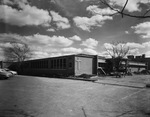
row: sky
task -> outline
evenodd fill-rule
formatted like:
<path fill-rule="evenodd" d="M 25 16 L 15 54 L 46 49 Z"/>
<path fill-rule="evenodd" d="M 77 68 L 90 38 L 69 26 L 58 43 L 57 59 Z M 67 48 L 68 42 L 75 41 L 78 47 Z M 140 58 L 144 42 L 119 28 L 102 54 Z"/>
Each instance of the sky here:
<path fill-rule="evenodd" d="M 129 54 L 138 55 L 144 54 L 148 57 L 150 57 L 150 18 L 141 19 L 124 16 L 123 19 L 120 14 L 113 15 L 111 14 L 117 13 L 109 8 L 98 0 L 0 0 L 0 60 L 4 60 L 3 52 L 3 48 L 10 47 L 12 42 L 22 43 L 21 42 L 27 43 L 33 53 L 33 59 L 43 58 L 73 54 L 90 54 L 104 56 L 108 55 L 105 48 L 109 47 L 112 43 L 119 42 L 125 42 L 127 46 L 129 46 L 130 50 Z M 129 13 L 135 15 L 141 15 L 145 13 L 150 8 L 150 4 L 149 0 L 130 0 L 124 10 L 125 13 Z M 126 0 L 109 0 L 110 4 L 116 9 L 120 9 L 125 5 Z M 146 15 L 150 15 L 149 11 Z"/>

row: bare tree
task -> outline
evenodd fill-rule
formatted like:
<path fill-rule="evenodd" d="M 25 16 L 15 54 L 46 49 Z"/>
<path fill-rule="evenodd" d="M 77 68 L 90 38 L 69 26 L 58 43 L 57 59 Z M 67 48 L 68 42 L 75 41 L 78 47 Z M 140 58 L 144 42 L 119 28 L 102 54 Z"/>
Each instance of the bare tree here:
<path fill-rule="evenodd" d="M 150 18 L 150 15 L 146 15 L 150 12 L 150 9 L 148 9 L 142 14 L 137 15 L 128 13 L 125 12 L 125 9 L 129 1 L 130 0 L 126 0 L 126 2 L 125 2 L 123 7 L 118 9 L 119 8 L 115 8 L 117 7 L 113 4 L 115 3 L 113 3 L 109 0 L 100 0 L 100 4 L 101 3 L 108 7 L 112 10 L 116 12 L 117 13 L 111 14 L 113 15 L 120 14 L 122 17 L 122 19 L 124 15 L 125 16 L 136 18 Z"/>
<path fill-rule="evenodd" d="M 113 62 L 113 70 L 117 71 L 118 73 L 121 69 L 122 65 L 122 61 L 124 57 L 128 54 L 130 49 L 129 46 L 128 47 L 126 43 L 115 42 L 117 43 L 110 44 L 109 47 L 104 46 L 106 47 L 105 48 L 107 52 L 111 57 Z"/>
<path fill-rule="evenodd" d="M 24 61 L 25 60 L 30 58 L 31 56 L 31 51 L 28 45 L 24 43 L 11 43 L 10 47 L 8 47 L 3 49 L 4 53 L 4 56 L 7 61 L 20 62 Z"/>
<path fill-rule="evenodd" d="M 11 64 L 9 67 L 10 69 L 15 70 L 20 74 L 23 72 L 22 63 L 24 61 L 30 58 L 31 58 L 31 56 L 32 54 L 30 49 L 28 45 L 24 43 L 20 43 L 14 42 L 9 44 L 11 45 L 10 46 L 6 48 L 3 48 L 4 56 L 6 61 L 13 62 L 15 62 L 15 64 Z"/>

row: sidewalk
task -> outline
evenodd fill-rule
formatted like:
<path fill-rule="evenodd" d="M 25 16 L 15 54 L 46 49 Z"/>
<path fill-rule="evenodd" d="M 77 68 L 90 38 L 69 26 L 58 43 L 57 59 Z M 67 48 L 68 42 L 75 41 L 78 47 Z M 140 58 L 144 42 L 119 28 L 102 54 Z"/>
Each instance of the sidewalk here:
<path fill-rule="evenodd" d="M 121 86 L 135 88 L 145 88 L 145 83 L 141 83 L 129 82 L 122 81 L 110 80 L 99 80 L 94 83 L 98 83 L 106 85 L 110 85 Z"/>

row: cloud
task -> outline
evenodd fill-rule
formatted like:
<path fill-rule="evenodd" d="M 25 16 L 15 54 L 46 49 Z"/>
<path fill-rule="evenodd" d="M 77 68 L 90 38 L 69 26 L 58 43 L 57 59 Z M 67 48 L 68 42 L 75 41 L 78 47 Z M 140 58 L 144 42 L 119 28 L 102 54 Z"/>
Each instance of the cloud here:
<path fill-rule="evenodd" d="M 69 37 L 69 39 L 77 41 L 81 41 L 81 38 L 79 36 L 75 35 L 71 37 Z"/>
<path fill-rule="evenodd" d="M 129 31 L 125 31 L 125 34 L 129 34 Z"/>
<path fill-rule="evenodd" d="M 26 43 L 26 41 L 23 36 L 21 36 L 17 34 L 13 34 L 9 33 L 10 34 L 4 33 L 2 34 L 0 34 L 0 41 L 1 43 L 5 43 L 10 42 L 8 43 L 13 42 L 14 42 L 23 43 L 21 42 Z"/>
<path fill-rule="evenodd" d="M 96 47 L 97 47 L 98 43 L 98 41 L 92 38 L 88 38 L 90 39 L 86 39 L 84 42 L 83 40 L 81 45 L 83 46 L 87 46 L 85 47 L 93 49 Z"/>
<path fill-rule="evenodd" d="M 63 17 L 56 12 L 52 11 L 50 11 L 51 15 L 52 15 L 52 19 L 55 23 L 58 29 L 66 29 L 71 27 L 68 19 L 64 17 Z"/>
<path fill-rule="evenodd" d="M 150 57 L 150 51 L 148 51 L 145 53 L 146 57 Z"/>
<path fill-rule="evenodd" d="M 115 11 L 114 11 L 109 8 L 98 8 L 98 6 L 96 5 L 91 5 L 89 6 L 85 9 L 94 15 L 98 14 L 101 15 L 111 15 L 117 12 Z"/>
<path fill-rule="evenodd" d="M 141 44 L 145 47 L 150 47 L 150 41 L 149 42 L 145 42 Z"/>
<path fill-rule="evenodd" d="M 139 48 L 137 49 L 145 48 L 144 45 L 143 45 L 139 43 L 132 42 L 128 42 L 127 44 L 126 42 L 126 46 L 127 46 L 131 49 L 132 49 Z"/>
<path fill-rule="evenodd" d="M 138 48 L 139 49 L 144 48 L 146 47 L 142 44 L 133 42 L 129 42 L 127 43 L 123 44 L 125 43 L 119 43 L 117 46 L 120 46 L 120 44 L 125 45 L 127 47 L 129 47 L 129 49 L 133 49 Z M 114 45 L 110 43 L 104 43 L 104 47 L 110 49 L 112 49 L 113 46 L 116 46 Z"/>
<path fill-rule="evenodd" d="M 89 48 L 84 48 L 83 51 L 83 53 L 93 55 L 97 55 L 98 54 L 96 50 Z"/>
<path fill-rule="evenodd" d="M 0 43 L 0 48 L 4 48 L 11 47 L 13 46 L 8 42 L 6 43 Z"/>
<path fill-rule="evenodd" d="M 62 47 L 61 52 L 66 53 L 73 54 L 82 53 L 82 49 L 80 48 L 68 47 L 70 48 L 63 48 Z"/>
<path fill-rule="evenodd" d="M 56 29 L 50 28 L 48 29 L 46 30 L 50 32 L 55 32 L 55 30 Z"/>
<path fill-rule="evenodd" d="M 147 4 L 145 3 L 149 3 L 149 0 L 129 0 L 127 5 L 126 5 L 125 9 L 129 11 L 129 12 L 140 11 L 142 10 L 140 7 L 141 2 L 142 3 Z M 126 2 L 126 0 L 110 0 L 111 2 L 112 3 L 119 6 L 123 7 Z"/>
<path fill-rule="evenodd" d="M 49 57 L 53 56 L 66 54 L 69 53 L 74 53 L 82 51 L 80 50 L 82 49 L 77 49 L 70 47 L 73 43 L 73 40 L 70 40 L 70 39 L 63 36 L 55 36 L 57 35 L 52 36 L 37 34 L 26 36 L 22 36 L 15 34 L 9 34 L 3 33 L 5 34 L 0 34 L 0 49 L 9 47 L 11 42 L 16 42 L 20 43 L 24 42 L 24 43 L 28 44 L 28 45 L 31 49 L 33 53 L 35 59 L 36 58 L 42 58 Z"/>
<path fill-rule="evenodd" d="M 51 37 L 46 35 L 34 34 L 36 35 L 30 36 L 25 36 L 25 37 L 28 41 L 29 42 L 33 44 L 35 44 L 35 46 L 40 45 L 42 46 L 43 45 L 51 46 L 56 47 L 65 47 L 69 46 L 73 44 L 73 41 L 68 39 L 69 38 L 67 38 L 63 36 L 55 36 L 55 35 Z"/>
<path fill-rule="evenodd" d="M 94 27 L 102 27 L 102 26 L 105 22 L 103 21 L 108 20 L 112 20 L 112 17 L 108 16 L 96 15 L 92 16 L 91 18 L 85 17 L 81 17 L 77 16 L 73 18 L 73 20 L 76 26 L 81 29 L 85 31 L 89 31 L 90 33 L 90 29 Z"/>
<path fill-rule="evenodd" d="M 50 57 L 48 53 L 47 52 L 39 51 L 35 51 L 33 52 L 34 56 L 33 55 L 32 59 L 36 59 L 39 58 L 37 59 L 42 58 L 46 58 Z"/>
<path fill-rule="evenodd" d="M 19 5 L 20 8 L 22 6 L 29 3 L 28 2 L 27 0 L 2 0 L 2 3 L 8 5 Z"/>
<path fill-rule="evenodd" d="M 13 25 L 19 26 L 22 27 L 20 26 L 33 25 L 37 26 L 40 25 L 45 26 L 49 26 L 49 24 L 51 21 L 51 17 L 49 15 L 48 11 L 41 9 L 36 8 L 38 7 L 32 6 L 32 7 L 28 5 L 22 5 L 22 10 L 18 10 L 6 5 L 0 5 L 0 20 L 3 22 Z"/>
<path fill-rule="evenodd" d="M 131 55 L 139 55 L 140 54 L 139 49 L 140 48 L 133 48 L 135 49 L 130 49 L 128 54 Z"/>
<path fill-rule="evenodd" d="M 125 44 L 123 43 L 117 44 L 119 45 L 114 45 L 110 43 L 104 43 L 104 47 L 108 50 L 106 51 L 105 52 L 104 50 L 103 55 L 107 56 L 111 56 L 108 54 L 112 54 L 113 56 L 113 50 L 112 52 L 113 48 L 114 47 L 118 47 L 116 48 L 120 49 L 120 45 L 126 45 L 122 48 L 127 49 L 129 46 L 129 50 L 128 54 L 131 54 L 136 55 L 140 54 L 140 50 L 143 49 L 147 48 L 146 47 L 146 43 L 144 44 L 143 42 L 142 44 L 133 42 L 130 42 L 126 43 Z"/>
<path fill-rule="evenodd" d="M 148 22 L 141 23 L 136 25 L 137 26 L 132 26 L 131 28 L 135 29 L 135 33 L 140 34 L 141 34 L 141 37 L 144 38 L 150 38 L 150 22 L 146 21 Z"/>

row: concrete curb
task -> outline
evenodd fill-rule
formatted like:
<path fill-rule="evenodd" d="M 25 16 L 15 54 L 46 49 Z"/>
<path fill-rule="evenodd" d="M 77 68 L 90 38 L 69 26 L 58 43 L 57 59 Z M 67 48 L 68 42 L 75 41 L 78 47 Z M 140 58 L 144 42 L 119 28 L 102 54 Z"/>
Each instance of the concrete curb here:
<path fill-rule="evenodd" d="M 138 88 L 144 88 L 147 86 L 145 84 L 141 83 L 136 83 L 122 82 L 108 81 L 99 81 L 101 80 L 94 82 L 96 83 L 100 83 L 101 84 L 108 85 L 121 86 L 125 87 Z"/>

